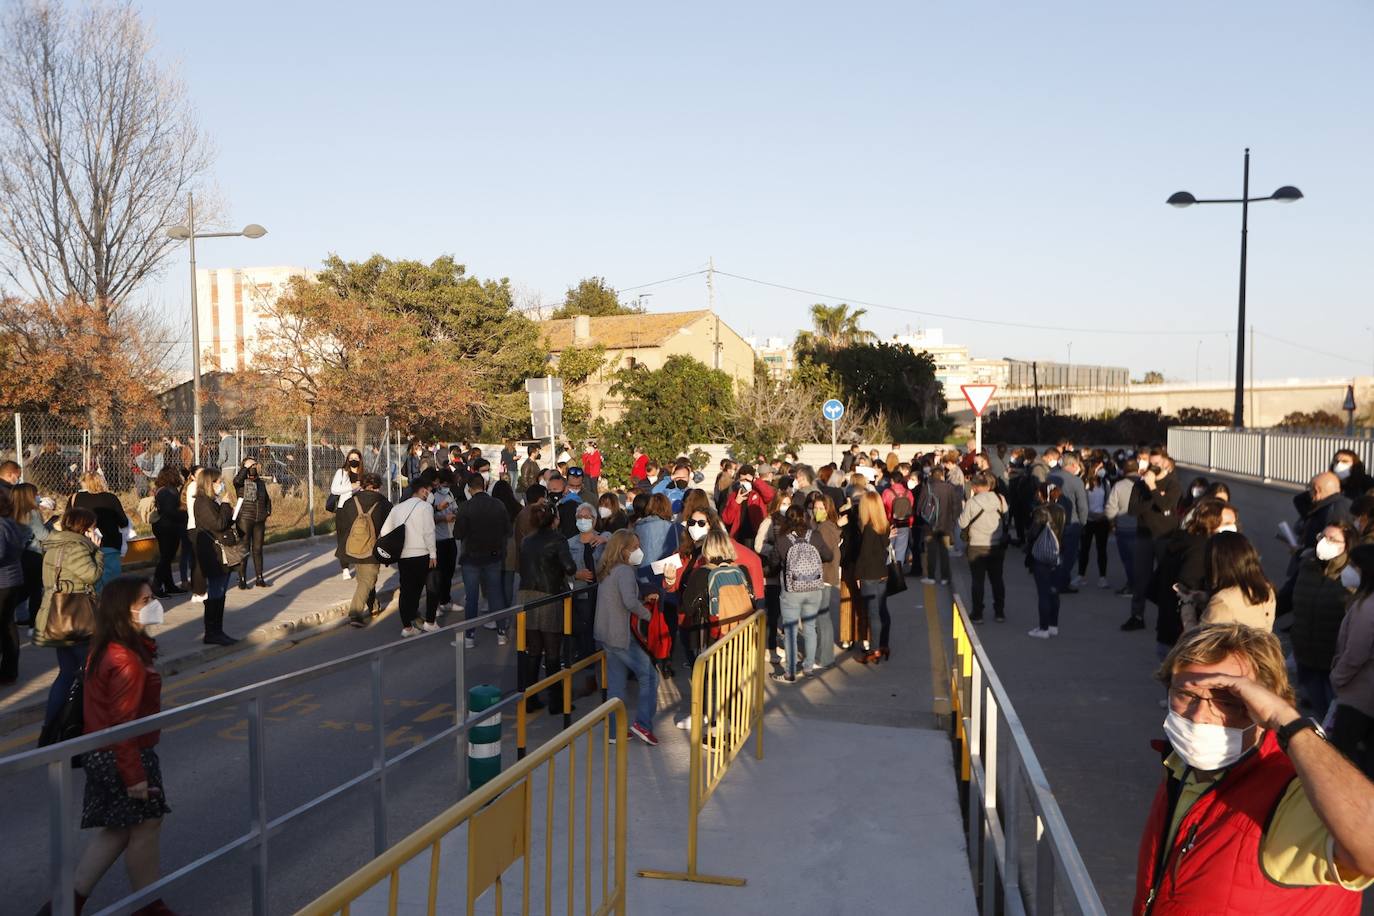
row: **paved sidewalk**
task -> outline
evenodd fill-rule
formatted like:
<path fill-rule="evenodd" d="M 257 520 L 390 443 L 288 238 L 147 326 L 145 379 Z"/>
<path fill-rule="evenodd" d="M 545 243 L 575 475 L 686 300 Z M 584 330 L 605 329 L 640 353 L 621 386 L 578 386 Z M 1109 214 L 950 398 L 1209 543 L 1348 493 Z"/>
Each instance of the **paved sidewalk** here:
<path fill-rule="evenodd" d="M 226 599 L 225 630 L 241 641 L 232 647 L 203 645 L 203 604 L 191 602 L 189 594 L 165 599 L 166 622 L 155 629 L 160 651 L 159 666 L 164 678 L 211 659 L 259 650 L 284 640 L 300 640 L 331 626 L 343 625 L 354 589 L 355 580 L 342 580 L 334 552 L 333 534 L 268 546 L 265 551 L 269 588 L 238 589 L 235 575 Z M 56 654 L 51 650 L 30 645 L 26 629 L 21 643 L 19 684 L 0 693 L 0 735 L 42 719 L 47 693 L 57 673 Z M 395 587 L 394 570 L 384 566 L 378 583 L 379 601 L 384 608 L 393 598 Z"/>

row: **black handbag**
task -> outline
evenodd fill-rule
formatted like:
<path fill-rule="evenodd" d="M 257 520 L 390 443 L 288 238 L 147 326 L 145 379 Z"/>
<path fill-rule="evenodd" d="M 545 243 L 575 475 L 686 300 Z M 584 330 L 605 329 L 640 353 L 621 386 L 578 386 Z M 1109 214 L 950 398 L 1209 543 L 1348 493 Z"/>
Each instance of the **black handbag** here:
<path fill-rule="evenodd" d="M 899 594 L 907 590 L 906 578 L 899 561 L 889 546 L 886 591 L 887 596 Z"/>
<path fill-rule="evenodd" d="M 42 747 L 79 737 L 84 733 L 84 682 L 85 672 L 83 666 L 77 670 L 75 679 L 69 689 L 58 714 L 52 721 L 45 724 L 40 734 L 37 746 Z M 73 755 L 72 766 L 79 769 L 83 764 L 83 755 Z"/>
<path fill-rule="evenodd" d="M 339 502 L 339 496 L 336 494 L 330 493 L 327 498 L 324 507 L 327 512 L 331 513 L 335 513 L 337 510 Z"/>

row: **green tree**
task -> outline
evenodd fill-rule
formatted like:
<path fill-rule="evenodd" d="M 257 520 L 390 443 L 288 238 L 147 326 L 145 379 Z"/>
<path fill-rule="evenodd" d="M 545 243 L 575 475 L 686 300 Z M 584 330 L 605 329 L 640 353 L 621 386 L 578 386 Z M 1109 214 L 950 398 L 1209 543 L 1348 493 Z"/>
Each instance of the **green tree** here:
<path fill-rule="evenodd" d="M 814 331 L 799 332 L 796 345 L 799 350 L 810 351 L 820 348 L 834 349 L 848 346 L 852 344 L 872 342 L 877 336 L 859 326 L 859 319 L 867 313 L 865 309 L 851 309 L 849 305 L 843 303 L 833 306 L 817 303 L 810 306 Z"/>
<path fill-rule="evenodd" d="M 675 355 L 668 358 L 662 368 L 651 371 L 640 368 L 618 370 L 609 392 L 622 400 L 624 415 L 607 437 L 603 432 L 603 441 L 618 440 L 625 449 L 637 446 L 662 460 L 669 460 L 685 450 L 690 443 L 715 441 L 729 433 L 727 420 L 734 403 L 731 376 L 720 370 L 714 370 L 689 356 Z"/>
<path fill-rule="evenodd" d="M 622 305 L 615 290 L 607 286 L 604 277 L 590 277 L 582 280 L 574 287 L 569 287 L 565 295 L 564 303 L 550 316 L 555 319 L 569 318 L 579 315 L 586 315 L 595 317 L 634 314 L 641 310 L 628 306 Z"/>
<path fill-rule="evenodd" d="M 919 439 L 929 441 L 942 441 L 954 424 L 948 414 L 942 386 L 935 375 L 935 364 L 928 352 L 917 353 L 907 345 L 878 342 L 837 347 L 821 347 L 808 355 L 809 360 L 827 369 L 837 383 L 848 410 L 856 410 L 874 417 L 885 415 L 889 422 L 888 436 L 894 439 Z"/>

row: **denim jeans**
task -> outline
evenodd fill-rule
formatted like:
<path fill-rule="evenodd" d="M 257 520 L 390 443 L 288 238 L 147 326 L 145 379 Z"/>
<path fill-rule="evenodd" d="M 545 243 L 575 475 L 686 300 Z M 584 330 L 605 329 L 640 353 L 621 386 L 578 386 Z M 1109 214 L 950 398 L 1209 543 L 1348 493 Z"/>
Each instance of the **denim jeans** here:
<path fill-rule="evenodd" d="M 504 587 L 503 564 L 499 559 L 482 563 L 466 562 L 462 564 L 462 575 L 464 590 L 464 599 L 465 619 L 471 619 L 481 615 L 478 609 L 480 593 L 485 593 L 488 613 L 503 609 L 504 599 Z M 475 636 L 475 630 L 468 629 L 464 635 Z M 504 620 L 497 631 L 501 633 L 505 632 Z"/>
<path fill-rule="evenodd" d="M 1062 533 L 1060 553 L 1060 560 L 1054 580 L 1056 587 L 1062 590 L 1070 587 L 1073 569 L 1078 557 L 1080 543 L 1083 531 L 1082 523 L 1073 522 L 1065 525 Z"/>
<path fill-rule="evenodd" d="M 1032 572 L 1037 589 L 1039 618 L 1038 629 L 1045 629 L 1051 626 L 1058 627 L 1060 597 L 1056 587 L 1056 579 L 1059 571 L 1062 567 L 1036 561 L 1032 561 Z"/>
<path fill-rule="evenodd" d="M 1136 538 L 1136 531 L 1132 529 L 1124 530 L 1117 528 L 1115 535 L 1118 553 L 1126 578 L 1126 586 L 1134 592 L 1135 588 L 1134 554 Z"/>
<path fill-rule="evenodd" d="M 911 532 L 911 527 L 894 527 L 891 545 L 894 556 L 899 564 L 905 567 L 907 563 L 906 556 L 909 548 Z"/>
<path fill-rule="evenodd" d="M 117 548 L 100 547 L 100 551 L 103 557 L 103 569 L 102 574 L 96 584 L 96 592 L 101 591 L 106 584 L 119 576 L 122 569 L 122 559 Z"/>
<path fill-rule="evenodd" d="M 798 668 L 798 648 L 797 643 L 798 629 L 800 625 L 804 651 L 802 663 L 807 670 L 815 666 L 817 637 L 816 620 L 822 609 L 825 591 L 793 592 L 782 590 L 780 598 L 780 620 L 784 635 L 785 669 L 788 675 L 795 676 Z"/>
<path fill-rule="evenodd" d="M 886 594 L 887 584 L 886 579 L 860 580 L 860 595 L 866 607 L 870 626 L 870 648 L 875 650 L 888 647 L 890 620 Z"/>
<path fill-rule="evenodd" d="M 80 643 L 70 647 L 56 647 L 56 651 L 59 669 L 57 676 L 50 688 L 47 700 L 44 725 L 52 723 L 60 713 L 79 669 L 84 665 L 87 655 L 88 643 Z"/>
<path fill-rule="evenodd" d="M 227 592 L 229 582 L 231 577 L 229 568 L 226 571 L 218 575 L 207 577 L 207 599 L 219 599 L 224 598 Z"/>
<path fill-rule="evenodd" d="M 833 665 L 835 656 L 835 624 L 839 617 L 841 604 L 841 588 L 836 585 L 826 587 L 824 600 L 816 620 L 816 635 L 817 641 L 816 664 L 825 667 Z"/>
<path fill-rule="evenodd" d="M 620 699 L 628 706 L 627 689 L 627 673 L 633 671 L 637 680 L 638 690 L 634 721 L 645 729 L 651 731 L 657 703 L 657 673 L 651 660 L 641 646 L 632 637 L 627 647 L 623 649 L 601 645 L 606 652 L 608 692 L 609 696 Z M 615 727 L 614 716 L 610 726 Z"/>
<path fill-rule="evenodd" d="M 1314 716 L 1320 720 L 1324 720 L 1331 704 L 1335 699 L 1335 693 L 1330 681 L 1330 670 L 1312 668 L 1299 664 L 1297 671 L 1297 690 L 1300 700 L 1306 703 Z"/>

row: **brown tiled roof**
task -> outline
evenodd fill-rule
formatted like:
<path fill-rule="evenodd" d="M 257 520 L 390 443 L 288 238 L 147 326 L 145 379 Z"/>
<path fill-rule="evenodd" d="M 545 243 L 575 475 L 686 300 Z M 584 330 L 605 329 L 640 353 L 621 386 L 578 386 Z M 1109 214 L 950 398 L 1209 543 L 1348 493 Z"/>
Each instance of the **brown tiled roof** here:
<path fill-rule="evenodd" d="M 683 312 L 638 314 L 590 318 L 590 345 L 600 344 L 611 350 L 656 346 L 666 341 L 670 336 L 710 313 L 707 309 Z M 559 352 L 572 345 L 574 318 L 542 321 L 538 324 L 551 352 Z"/>

